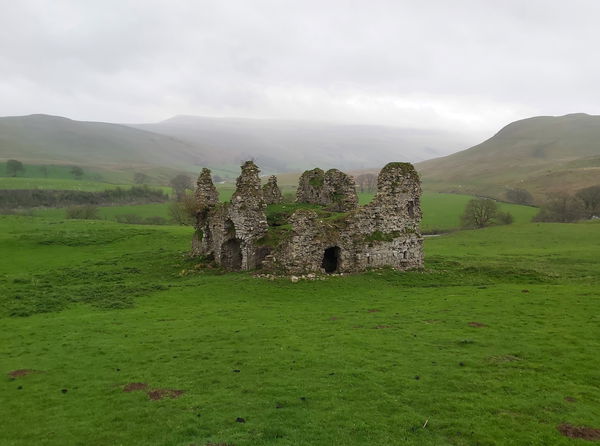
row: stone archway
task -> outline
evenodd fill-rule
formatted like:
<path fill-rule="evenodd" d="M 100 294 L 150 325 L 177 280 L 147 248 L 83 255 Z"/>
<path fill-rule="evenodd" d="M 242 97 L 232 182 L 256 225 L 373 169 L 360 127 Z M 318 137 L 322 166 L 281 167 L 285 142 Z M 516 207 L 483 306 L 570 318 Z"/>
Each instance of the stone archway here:
<path fill-rule="evenodd" d="M 221 266 L 227 269 L 232 270 L 241 270 L 242 264 L 242 259 L 241 240 L 236 238 L 232 238 L 223 243 L 221 247 Z"/>
<path fill-rule="evenodd" d="M 324 251 L 323 258 L 321 266 L 325 271 L 327 273 L 334 273 L 339 270 L 340 262 L 341 249 L 337 246 L 333 246 L 325 249 Z"/>

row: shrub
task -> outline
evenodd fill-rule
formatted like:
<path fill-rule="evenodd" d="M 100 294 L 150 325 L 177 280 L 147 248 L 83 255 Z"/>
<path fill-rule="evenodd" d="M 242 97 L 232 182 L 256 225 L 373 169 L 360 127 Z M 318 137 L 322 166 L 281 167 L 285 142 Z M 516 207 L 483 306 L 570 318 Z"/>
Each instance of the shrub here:
<path fill-rule="evenodd" d="M 511 213 L 507 212 L 498 212 L 495 219 L 496 223 L 502 225 L 508 225 L 513 223 L 514 219 Z"/>
<path fill-rule="evenodd" d="M 91 205 L 84 205 L 82 206 L 71 206 L 66 209 L 66 218 L 71 219 L 97 219 L 99 218 L 97 206 Z"/>
<path fill-rule="evenodd" d="M 530 192 L 524 189 L 510 189 L 506 191 L 506 197 L 508 201 L 518 204 L 529 205 L 533 204 L 533 197 Z"/>
<path fill-rule="evenodd" d="M 576 194 L 576 197 L 582 200 L 584 204 L 587 216 L 591 218 L 593 216 L 600 216 L 600 185 L 596 185 L 579 190 Z"/>
<path fill-rule="evenodd" d="M 169 213 L 172 219 L 176 224 L 185 225 L 193 225 L 195 222 L 198 210 L 194 195 L 191 193 L 185 193 L 180 196 L 179 201 L 172 202 L 169 206 Z"/>
<path fill-rule="evenodd" d="M 296 198 L 296 194 L 292 192 L 287 192 L 282 195 L 282 203 L 291 204 L 289 203 L 294 203 Z"/>
<path fill-rule="evenodd" d="M 17 160 L 11 159 L 6 162 L 6 173 L 7 175 L 12 177 L 16 177 L 18 173 L 21 173 L 25 171 L 25 169 L 22 162 Z"/>
<path fill-rule="evenodd" d="M 583 200 L 576 196 L 572 196 L 565 194 L 558 195 L 548 201 L 541 207 L 540 211 L 532 220 L 536 222 L 574 222 L 582 219 L 586 217 L 586 208 Z"/>

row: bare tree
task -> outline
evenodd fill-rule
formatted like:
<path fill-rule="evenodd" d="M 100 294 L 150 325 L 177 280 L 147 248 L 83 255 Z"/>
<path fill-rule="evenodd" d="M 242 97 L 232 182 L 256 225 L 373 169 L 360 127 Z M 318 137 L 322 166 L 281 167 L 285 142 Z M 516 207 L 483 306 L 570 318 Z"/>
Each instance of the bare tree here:
<path fill-rule="evenodd" d="M 496 202 L 490 199 L 480 198 L 469 200 L 466 206 L 463 214 L 461 217 L 463 227 L 470 228 L 482 228 L 492 224 L 498 212 L 498 206 Z"/>
<path fill-rule="evenodd" d="M 147 183 L 149 179 L 148 175 L 145 174 L 140 172 L 136 172 L 134 175 L 134 183 L 139 184 L 145 184 Z"/>
<path fill-rule="evenodd" d="M 588 217 L 596 216 L 600 216 L 600 185 L 597 185 L 589 187 L 580 190 L 576 193 L 576 197 L 582 200 L 584 204 L 586 212 Z"/>
<path fill-rule="evenodd" d="M 81 179 L 81 176 L 82 178 L 84 172 L 82 168 L 78 166 L 74 166 L 70 169 L 70 173 L 77 179 Z"/>
<path fill-rule="evenodd" d="M 190 192 L 184 192 L 178 201 L 172 202 L 169 206 L 169 214 L 174 222 L 181 225 L 193 225 L 196 221 L 196 217 L 199 210 L 194 195 Z"/>
<path fill-rule="evenodd" d="M 584 201 L 580 198 L 576 196 L 572 196 L 565 194 L 558 194 L 546 202 L 541 208 L 539 213 L 534 217 L 533 221 L 544 222 L 574 222 L 586 217 L 586 207 Z"/>
<path fill-rule="evenodd" d="M 170 180 L 170 184 L 173 189 L 176 198 L 179 202 L 183 197 L 186 190 L 193 190 L 192 179 L 188 175 L 180 174 Z"/>
<path fill-rule="evenodd" d="M 6 162 L 6 173 L 7 175 L 12 177 L 16 177 L 18 173 L 22 173 L 26 170 L 25 169 L 22 162 L 17 160 L 11 159 Z"/>

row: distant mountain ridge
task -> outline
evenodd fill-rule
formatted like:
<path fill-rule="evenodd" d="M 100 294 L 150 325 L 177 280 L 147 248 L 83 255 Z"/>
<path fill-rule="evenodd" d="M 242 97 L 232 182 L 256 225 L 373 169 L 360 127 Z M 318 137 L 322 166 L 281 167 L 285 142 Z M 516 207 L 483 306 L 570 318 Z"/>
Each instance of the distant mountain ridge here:
<path fill-rule="evenodd" d="M 240 162 L 253 158 L 265 173 L 297 171 L 315 167 L 353 169 L 383 165 L 391 160 L 415 161 L 450 152 L 461 147 L 464 137 L 442 132 L 405 129 L 391 127 L 348 125 L 295 121 L 232 118 L 210 118 L 178 116 L 159 123 L 130 125 L 77 121 L 60 117 L 39 114 L 35 115 L 0 118 L 0 159 L 14 158 L 32 163 L 65 162 L 87 165 L 113 165 L 118 167 L 126 164 L 155 165 L 194 172 L 201 166 L 220 167 L 236 173 Z"/>
<path fill-rule="evenodd" d="M 444 157 L 421 162 L 416 166 L 422 177 L 427 188 L 440 191 L 471 193 L 503 198 L 507 189 L 516 188 L 526 189 L 541 199 L 544 195 L 560 192 L 573 192 L 584 187 L 600 184 L 600 117 L 579 113 L 557 117 L 543 116 L 530 118 L 514 122 L 506 126 L 488 140 L 466 150 Z"/>
<path fill-rule="evenodd" d="M 153 124 L 140 124 L 133 127 L 175 137 L 191 145 L 198 145 L 212 149 L 207 155 L 214 164 L 236 164 L 251 157 L 263 168 L 277 172 L 296 171 L 319 166 L 323 168 L 357 169 L 369 167 L 381 166 L 392 160 L 415 162 L 448 153 L 464 146 L 468 138 L 453 133 L 429 130 L 419 130 L 385 126 L 338 124 L 319 122 L 267 119 L 199 117 L 181 115 Z"/>

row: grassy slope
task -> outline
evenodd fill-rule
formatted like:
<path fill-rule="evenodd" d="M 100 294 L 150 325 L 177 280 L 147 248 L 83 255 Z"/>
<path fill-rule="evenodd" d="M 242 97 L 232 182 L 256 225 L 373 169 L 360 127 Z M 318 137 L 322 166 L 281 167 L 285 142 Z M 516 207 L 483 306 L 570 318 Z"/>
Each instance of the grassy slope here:
<path fill-rule="evenodd" d="M 241 274 L 198 273 L 181 255 L 189 248 L 190 229 L 174 227 L 134 227 L 105 222 L 68 222 L 18 217 L 0 217 L 0 265 L 2 313 L 48 311 L 25 318 L 0 318 L 2 372 L 26 368 L 44 371 L 24 377 L 0 380 L 0 417 L 8 421 L 0 432 L 2 445 L 45 444 L 115 444 L 182 445 L 224 442 L 235 445 L 366 444 L 462 445 L 523 444 L 572 445 L 554 427 L 561 422 L 600 427 L 599 338 L 600 224 L 527 224 L 458 233 L 426 240 L 427 270 L 409 273 L 377 272 L 313 282 L 268 281 Z M 146 382 L 153 388 L 185 389 L 181 398 L 150 401 L 144 392 L 123 393 L 122 387 L 129 382 Z M 475 321 L 486 326 L 468 326 Z"/>
<path fill-rule="evenodd" d="M 117 124 L 76 121 L 56 116 L 40 115 L 5 117 L 0 118 L 0 159 L 15 158 L 24 161 L 48 162 L 68 160 L 73 163 L 84 163 L 88 165 L 103 164 L 112 164 L 116 166 L 126 164 L 146 164 L 176 167 L 187 164 L 192 164 L 199 160 L 198 150 L 174 138 Z"/>
<path fill-rule="evenodd" d="M 528 189 L 539 198 L 549 193 L 572 191 L 599 183 L 600 179 L 600 146 L 597 141 L 600 137 L 600 116 L 578 114 L 559 117 L 537 117 L 515 122 L 507 126 L 490 139 L 470 149 L 445 157 L 418 163 L 417 168 L 423 179 L 425 188 L 429 190 L 458 192 L 502 197 L 506 189 L 518 187 Z"/>

